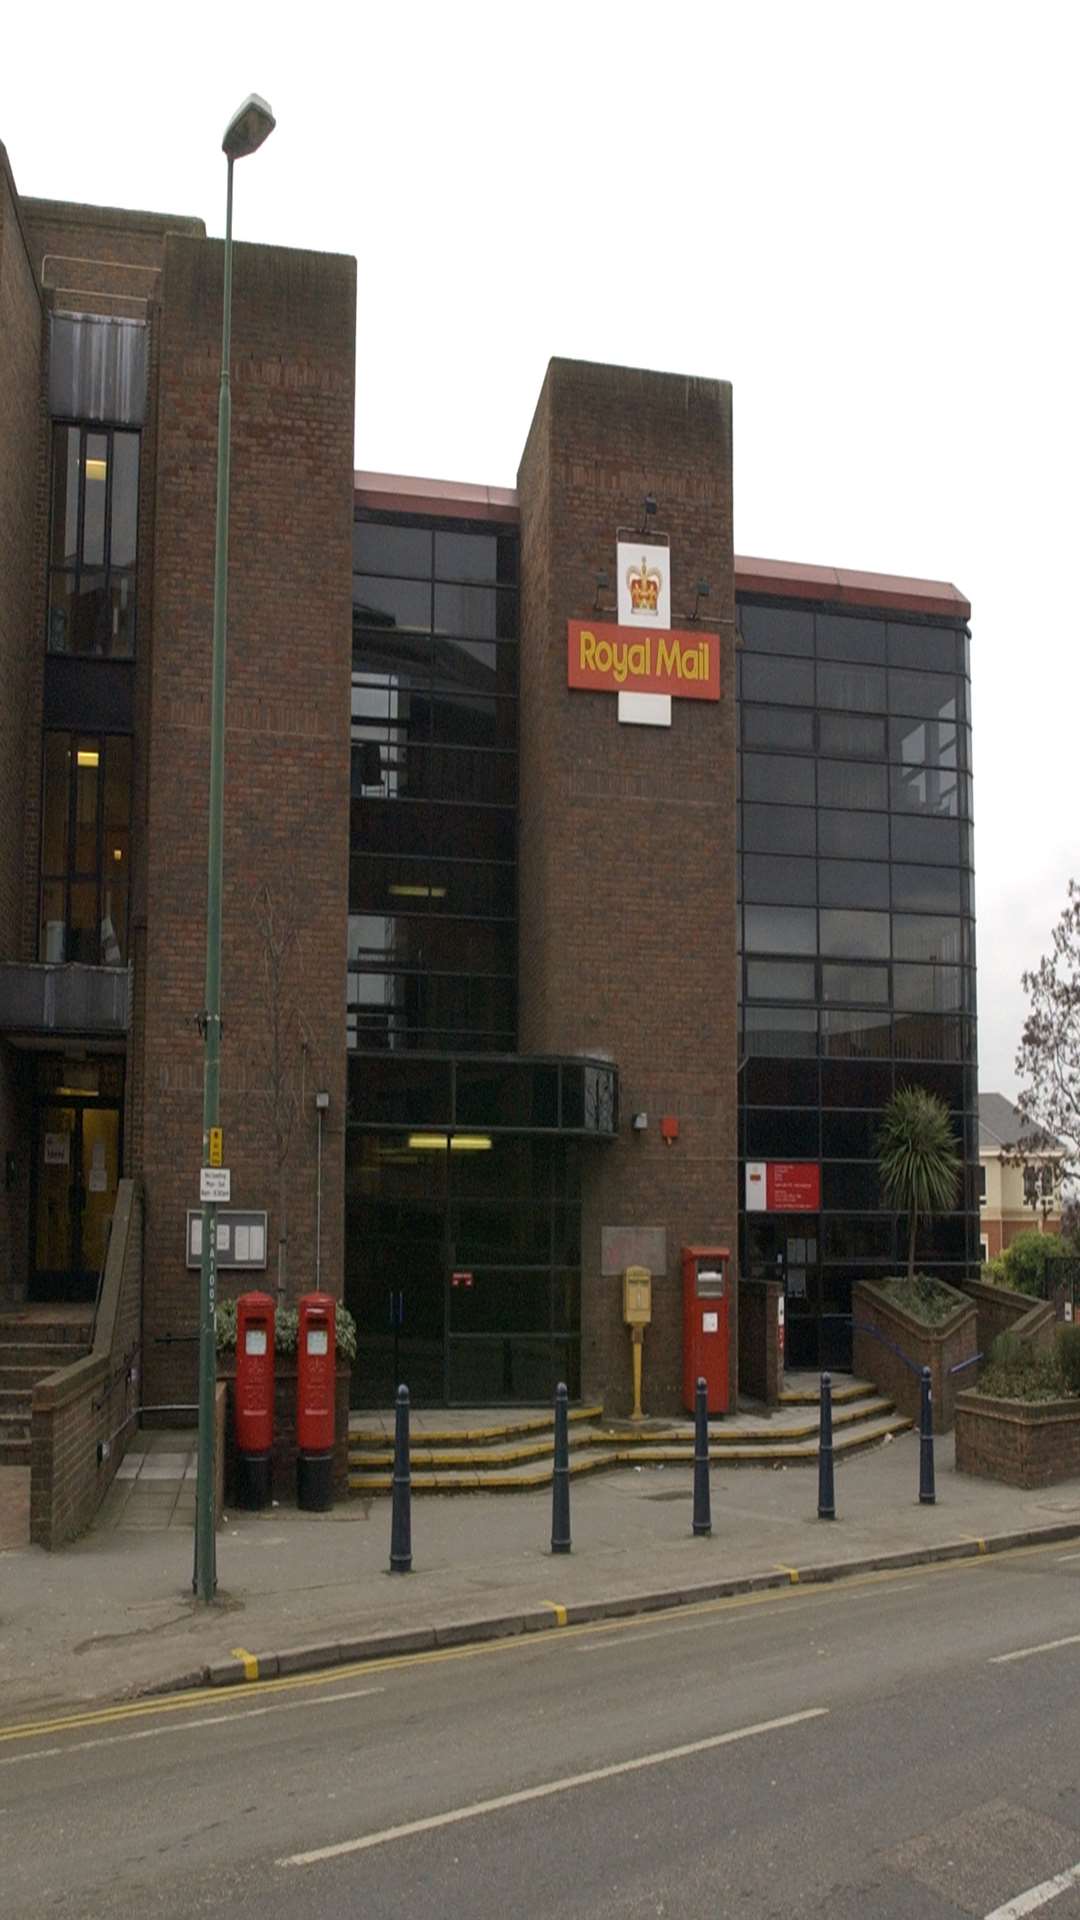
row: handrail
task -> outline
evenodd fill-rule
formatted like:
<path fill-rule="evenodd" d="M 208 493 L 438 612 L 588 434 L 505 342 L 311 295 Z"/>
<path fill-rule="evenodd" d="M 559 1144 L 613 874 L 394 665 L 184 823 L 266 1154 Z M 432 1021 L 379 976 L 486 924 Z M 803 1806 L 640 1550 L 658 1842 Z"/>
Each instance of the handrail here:
<path fill-rule="evenodd" d="M 910 1360 L 906 1354 L 875 1327 L 867 1323 L 858 1323 L 851 1316 L 852 1332 L 862 1332 L 868 1334 L 877 1339 L 900 1359 L 917 1377 L 921 1376 L 922 1368 Z"/>

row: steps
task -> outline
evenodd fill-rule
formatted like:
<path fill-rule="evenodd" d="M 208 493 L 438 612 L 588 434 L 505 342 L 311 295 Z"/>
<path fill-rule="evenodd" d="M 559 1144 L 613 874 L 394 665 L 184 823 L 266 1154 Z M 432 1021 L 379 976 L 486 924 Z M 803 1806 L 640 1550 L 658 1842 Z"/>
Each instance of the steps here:
<path fill-rule="evenodd" d="M 483 1423 L 474 1413 L 460 1424 L 413 1418 L 411 1451 L 412 1487 L 415 1492 L 522 1491 L 551 1485 L 554 1424 L 549 1413 L 502 1421 L 496 1413 Z M 814 1384 L 794 1384 L 773 1412 L 741 1412 L 710 1425 L 710 1457 L 713 1467 L 811 1465 L 817 1461 L 818 1397 Z M 570 1474 L 576 1478 L 611 1467 L 692 1465 L 694 1429 L 689 1421 L 604 1422 L 600 1407 L 582 1407 L 570 1412 Z M 911 1424 L 867 1383 L 851 1379 L 833 1388 L 834 1456 L 844 1458 L 907 1430 Z M 392 1482 L 393 1445 L 392 1424 L 366 1425 L 360 1416 L 350 1431 L 349 1488 L 361 1498 L 389 1493 Z"/>
<path fill-rule="evenodd" d="M 39 1379 L 85 1356 L 90 1351 L 91 1317 L 88 1310 L 74 1317 L 70 1311 L 51 1317 L 47 1308 L 27 1308 L 0 1314 L 0 1465 L 29 1466 L 31 1455 L 31 1418 L 33 1390 Z"/>

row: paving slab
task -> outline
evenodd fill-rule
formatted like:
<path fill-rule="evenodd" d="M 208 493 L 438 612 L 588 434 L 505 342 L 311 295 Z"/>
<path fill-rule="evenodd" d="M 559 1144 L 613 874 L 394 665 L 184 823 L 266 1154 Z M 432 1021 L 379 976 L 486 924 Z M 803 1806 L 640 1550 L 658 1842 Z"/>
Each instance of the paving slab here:
<path fill-rule="evenodd" d="M 135 1505 L 139 1480 L 132 1481 L 114 1524 L 103 1523 L 69 1548 L 51 1555 L 31 1546 L 0 1553 L 0 1694 L 7 1723 L 52 1707 L 129 1695 L 199 1677 L 212 1665 L 232 1679 L 245 1677 L 237 1647 L 265 1662 L 311 1648 L 364 1649 L 375 1635 L 472 1633 L 550 1626 L 561 1608 L 612 1611 L 666 1604 L 711 1582 L 820 1577 L 822 1569 L 860 1566 L 894 1556 L 972 1550 L 975 1541 L 1057 1527 L 1080 1535 L 1080 1480 L 1030 1494 L 954 1473 L 951 1440 L 937 1442 L 937 1505 L 918 1505 L 918 1436 L 908 1435 L 836 1466 L 836 1522 L 816 1517 L 816 1475 L 805 1468 L 712 1469 L 712 1536 L 691 1537 L 691 1466 L 630 1467 L 574 1483 L 571 1494 L 573 1553 L 550 1555 L 551 1490 L 473 1494 L 413 1503 L 413 1573 L 389 1575 L 390 1505 L 385 1499 L 353 1499 L 322 1515 L 279 1506 L 251 1516 L 229 1513 L 217 1539 L 219 1598 L 205 1610 L 193 1600 L 191 1507 L 162 1527 L 156 1511 Z"/>

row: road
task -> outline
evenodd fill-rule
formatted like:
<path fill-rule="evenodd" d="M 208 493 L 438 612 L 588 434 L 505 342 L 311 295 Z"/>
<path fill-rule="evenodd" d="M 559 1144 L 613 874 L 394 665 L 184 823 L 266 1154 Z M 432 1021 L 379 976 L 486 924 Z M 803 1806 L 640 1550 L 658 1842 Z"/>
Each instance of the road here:
<path fill-rule="evenodd" d="M 654 1615 L 217 1692 L 64 1715 L 31 1729 L 0 1728 L 0 1909 L 7 1920 L 28 1916 L 186 1916 L 228 1911 L 231 1920 L 279 1920 L 563 1916 L 570 1920 L 712 1920 L 737 1913 L 739 1920 L 944 1920 L 953 1916 L 1080 1915 L 1080 1553 L 1059 1546 L 817 1587 L 802 1586 Z"/>

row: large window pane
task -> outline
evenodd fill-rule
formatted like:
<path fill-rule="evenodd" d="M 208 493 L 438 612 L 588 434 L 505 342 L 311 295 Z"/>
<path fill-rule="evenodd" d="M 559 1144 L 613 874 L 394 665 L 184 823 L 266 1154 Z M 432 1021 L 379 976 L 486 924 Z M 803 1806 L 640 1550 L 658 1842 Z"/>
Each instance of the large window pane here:
<path fill-rule="evenodd" d="M 814 717 L 812 713 L 789 708 L 776 708 L 744 706 L 742 710 L 742 737 L 745 746 L 773 747 L 794 751 L 799 750 L 812 751 L 814 746 Z"/>
<path fill-rule="evenodd" d="M 895 959 L 956 964 L 964 958 L 962 947 L 962 922 L 956 918 L 894 914 L 893 919 L 893 950 Z"/>
<path fill-rule="evenodd" d="M 817 686 L 819 704 L 824 707 L 875 712 L 884 712 L 886 705 L 885 669 L 868 666 L 819 663 Z"/>
<path fill-rule="evenodd" d="M 749 1158 L 782 1159 L 817 1159 L 819 1152 L 819 1117 L 816 1111 L 804 1109 L 784 1110 L 752 1109 L 747 1113 L 746 1138 L 746 1153 Z"/>
<path fill-rule="evenodd" d="M 890 903 L 889 888 L 889 869 L 886 863 L 874 863 L 851 860 L 822 860 L 819 864 L 820 903 L 824 906 L 848 906 L 866 909 L 887 909 Z"/>
<path fill-rule="evenodd" d="M 47 875 L 63 876 L 67 870 L 68 818 L 70 790 L 70 737 L 65 733 L 46 733 L 45 738 L 42 843 L 42 872 Z"/>
<path fill-rule="evenodd" d="M 755 1059 L 747 1062 L 743 1070 L 744 1098 L 749 1105 L 785 1106 L 818 1106 L 818 1067 L 816 1061 Z"/>
<path fill-rule="evenodd" d="M 930 627 L 888 622 L 888 655 L 890 664 L 896 667 L 946 672 L 954 670 L 961 664 L 958 658 L 958 642 L 960 636 L 955 629 Z"/>
<path fill-rule="evenodd" d="M 883 913 L 848 910 L 823 910 L 820 915 L 820 950 L 822 955 L 850 958 L 887 959 L 889 955 L 889 916 Z"/>
<path fill-rule="evenodd" d="M 915 912 L 942 913 L 959 913 L 961 908 L 960 875 L 956 869 L 945 867 L 906 866 L 897 864 L 892 867 L 892 903 L 895 908 Z"/>
<path fill-rule="evenodd" d="M 427 583 L 368 576 L 353 576 L 353 594 L 354 624 L 429 632 L 431 628 L 431 588 Z"/>
<path fill-rule="evenodd" d="M 885 664 L 885 622 L 860 617 L 819 614 L 817 618 L 817 650 L 819 658 L 848 661 Z"/>
<path fill-rule="evenodd" d="M 822 1102 L 824 1107 L 868 1108 L 883 1109 L 891 1097 L 893 1089 L 892 1067 L 887 1065 L 861 1064 L 828 1061 L 823 1063 L 821 1070 Z"/>
<path fill-rule="evenodd" d="M 815 865 L 812 859 L 788 858 L 746 853 L 743 857 L 743 897 L 744 901 L 799 905 L 814 905 L 816 898 L 816 880 Z"/>
<path fill-rule="evenodd" d="M 928 964 L 896 964 L 893 969 L 895 1006 L 899 1010 L 950 1012 L 962 1010 L 964 999 L 965 970 L 956 966 Z"/>
<path fill-rule="evenodd" d="M 110 565 L 114 568 L 133 566 L 136 558 L 139 462 L 139 435 L 119 432 L 113 435 L 113 461 L 111 481 Z"/>
<path fill-rule="evenodd" d="M 58 566 L 73 568 L 78 560 L 79 461 L 80 432 L 77 427 L 57 426 L 53 432 L 53 486 L 51 555 L 53 563 Z"/>
<path fill-rule="evenodd" d="M 817 1013 L 809 1008 L 748 1007 L 744 1011 L 744 1051 L 749 1055 L 815 1055 L 817 1050 Z"/>
<path fill-rule="evenodd" d="M 958 865 L 961 853 L 960 830 L 956 822 L 946 819 L 892 818 L 892 849 L 893 859 Z"/>
<path fill-rule="evenodd" d="M 892 1051 L 892 1030 L 888 1013 L 829 1008 L 821 1013 L 821 1048 L 824 1055 L 839 1059 L 860 1058 L 888 1059 Z"/>
<path fill-rule="evenodd" d="M 481 639 L 517 639 L 517 598 L 512 591 L 471 584 L 444 585 L 438 583 L 435 588 L 435 632 Z"/>
<path fill-rule="evenodd" d="M 409 575 L 421 578 L 430 576 L 432 565 L 432 535 L 431 530 L 371 522 L 357 521 L 353 529 L 353 570 L 386 575 Z"/>
<path fill-rule="evenodd" d="M 109 449 L 107 435 L 88 433 L 85 440 L 82 564 L 87 567 L 100 567 L 105 563 L 105 539 Z"/>
<path fill-rule="evenodd" d="M 874 716 L 831 713 L 823 713 L 819 716 L 820 748 L 823 753 L 841 756 L 863 756 L 880 760 L 885 758 L 885 720 Z"/>
<path fill-rule="evenodd" d="M 808 706 L 814 706 L 814 667 L 811 661 L 760 657 L 744 652 L 740 657 L 742 699 L 751 701 Z"/>
<path fill-rule="evenodd" d="M 883 1205 L 876 1168 L 873 1164 L 859 1163 L 826 1162 L 823 1167 L 822 1184 L 823 1207 L 831 1209 L 879 1210 Z"/>
<path fill-rule="evenodd" d="M 783 609 L 740 604 L 737 618 L 744 648 L 755 651 L 812 656 L 814 651 L 814 615 L 808 611 L 796 609 Z"/>
<path fill-rule="evenodd" d="M 825 811 L 818 816 L 819 851 L 824 856 L 850 857 L 874 860 L 887 860 L 889 856 L 889 820 L 887 814 L 861 813 L 850 811 Z"/>
<path fill-rule="evenodd" d="M 954 676 L 893 670 L 889 674 L 889 708 L 892 713 L 922 716 L 942 722 L 955 722 L 958 717 L 957 689 L 958 684 Z"/>
<path fill-rule="evenodd" d="M 787 855 L 814 854 L 816 840 L 814 810 L 791 807 L 750 804 L 743 807 L 742 816 L 743 847 L 748 852 L 761 852 Z"/>
<path fill-rule="evenodd" d="M 746 906 L 744 913 L 744 937 L 747 952 L 761 952 L 814 954 L 817 946 L 816 915 L 812 909 L 790 908 L 771 906 Z"/>
<path fill-rule="evenodd" d="M 810 758 L 752 753 L 743 753 L 743 796 L 748 801 L 775 801 L 789 803 L 814 804 L 814 761 Z"/>
<path fill-rule="evenodd" d="M 818 790 L 820 805 L 862 809 L 886 809 L 888 801 L 886 769 L 882 766 L 866 762 L 846 762 L 821 760 L 818 769 Z"/>
<path fill-rule="evenodd" d="M 960 776 L 954 771 L 936 768 L 892 767 L 891 772 L 891 798 L 894 811 L 955 817 L 961 810 Z"/>
<path fill-rule="evenodd" d="M 747 999 L 815 1000 L 815 966 L 813 962 L 747 961 Z"/>
<path fill-rule="evenodd" d="M 834 1005 L 869 1004 L 887 1006 L 889 998 L 889 979 L 887 965 L 824 964 L 822 968 L 822 996 L 825 1003 Z"/>
<path fill-rule="evenodd" d="M 958 759 L 959 728 L 953 720 L 944 721 L 908 718 L 890 719 L 890 758 L 909 766 L 933 765 L 956 768 Z"/>
<path fill-rule="evenodd" d="M 878 1136 L 882 1117 L 879 1113 L 854 1111 L 828 1111 L 821 1114 L 822 1136 L 821 1149 L 823 1157 L 838 1159 L 874 1159 L 878 1153 Z"/>

